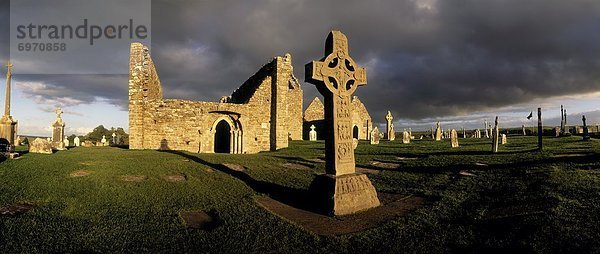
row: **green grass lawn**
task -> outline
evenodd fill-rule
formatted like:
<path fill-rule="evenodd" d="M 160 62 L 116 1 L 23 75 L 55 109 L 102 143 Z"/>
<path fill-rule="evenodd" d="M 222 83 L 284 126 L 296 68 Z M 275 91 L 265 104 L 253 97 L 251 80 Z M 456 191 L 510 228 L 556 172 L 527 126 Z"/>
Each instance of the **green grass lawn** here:
<path fill-rule="evenodd" d="M 356 152 L 357 167 L 377 169 L 370 163 L 375 160 L 401 164 L 399 169 L 384 169 L 368 176 L 379 192 L 415 195 L 427 198 L 428 203 L 404 216 L 386 222 L 378 227 L 354 234 L 327 237 L 316 235 L 270 212 L 255 202 L 255 197 L 262 195 L 292 195 L 306 191 L 316 173 L 324 173 L 324 164 L 311 161 L 324 156 L 324 142 L 292 141 L 288 149 L 251 155 L 203 154 L 131 150 L 110 147 L 76 148 L 50 155 L 26 154 L 17 160 L 7 160 L 0 163 L 0 206 L 27 203 L 36 205 L 30 212 L 15 216 L 0 215 L 0 252 L 226 252 L 292 252 L 303 253 L 326 252 L 500 252 L 568 252 L 577 253 L 600 252 L 600 140 L 581 141 L 581 137 L 545 138 L 544 152 L 535 152 L 537 139 L 533 137 L 509 137 L 507 145 L 500 145 L 500 153 L 492 155 L 490 141 L 486 139 L 461 139 L 459 148 L 451 149 L 449 140 L 442 141 L 416 140 L 409 144 L 383 141 L 375 147 L 362 140 Z M 217 214 L 221 225 L 210 231 L 186 228 L 178 214 L 187 210 L 205 210 Z M 245 165 L 247 177 L 243 178 L 221 169 L 221 162 Z M 127 182 L 120 180 L 123 175 L 147 176 L 144 182 Z M 170 175 L 185 175 L 187 182 L 168 182 L 163 178 Z M 290 169 L 281 165 L 288 162 L 310 166 L 305 169 Z M 71 177 L 70 173 L 83 170 L 91 174 L 83 177 Z M 460 171 L 469 172 L 475 176 L 461 176 Z"/>

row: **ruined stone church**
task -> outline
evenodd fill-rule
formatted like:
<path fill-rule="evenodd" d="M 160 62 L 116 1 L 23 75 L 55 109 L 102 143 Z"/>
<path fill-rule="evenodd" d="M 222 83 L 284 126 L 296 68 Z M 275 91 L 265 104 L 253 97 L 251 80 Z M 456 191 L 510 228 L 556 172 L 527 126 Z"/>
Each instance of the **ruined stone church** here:
<path fill-rule="evenodd" d="M 139 43 L 132 43 L 130 50 L 129 75 L 129 149 L 182 150 L 201 153 L 228 153 L 239 154 L 273 150 L 288 147 L 288 140 L 302 140 L 302 104 L 303 92 L 298 81 L 293 74 L 292 59 L 289 54 L 276 57 L 261 68 L 228 97 L 224 97 L 218 102 L 193 101 L 163 98 L 160 79 L 147 47 Z"/>
<path fill-rule="evenodd" d="M 370 133 L 373 129 L 371 116 L 363 103 L 359 99 L 356 95 L 351 98 L 352 118 L 352 137 L 361 140 L 368 140 L 370 137 Z M 304 131 L 303 133 L 304 139 L 308 140 L 309 133 L 311 125 L 314 125 L 318 135 L 317 134 L 318 139 L 325 139 L 326 135 L 324 125 L 324 105 L 318 97 L 315 97 L 304 112 L 303 121 Z"/>

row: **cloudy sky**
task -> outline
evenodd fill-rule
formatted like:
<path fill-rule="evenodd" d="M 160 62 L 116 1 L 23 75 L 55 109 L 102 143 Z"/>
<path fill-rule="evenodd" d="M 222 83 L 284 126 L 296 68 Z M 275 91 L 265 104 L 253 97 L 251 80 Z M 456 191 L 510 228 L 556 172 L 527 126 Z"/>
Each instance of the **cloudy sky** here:
<path fill-rule="evenodd" d="M 293 1 L 269 0 L 247 1 L 165 1 L 152 1 L 151 53 L 163 85 L 164 97 L 216 101 L 223 95 L 228 95 L 271 58 L 289 52 L 293 58 L 295 75 L 302 80 L 304 76 L 304 64 L 323 56 L 324 40 L 330 30 L 342 30 L 349 39 L 350 54 L 358 64 L 367 67 L 368 85 L 358 89 L 356 94 L 365 103 L 375 122 L 383 123 L 386 110 L 392 111 L 396 128 L 428 129 L 437 120 L 447 127 L 477 128 L 483 125 L 483 120 L 499 115 L 503 127 L 535 124 L 524 118 L 531 112 L 542 106 L 545 125 L 558 125 L 560 120 L 560 105 L 564 104 L 568 111 L 570 124 L 581 124 L 581 114 L 586 114 L 589 124 L 600 123 L 600 0 L 401 0 Z M 87 132 L 98 125 L 127 127 L 127 75 L 13 75 L 13 115 L 19 122 L 20 134 L 50 135 L 49 125 L 54 118 L 53 109 L 60 105 L 66 113 L 63 117 L 67 124 L 67 134 Z M 10 58 L 9 43 L 9 0 L 0 0 L 0 61 L 5 62 Z M 103 55 L 107 59 L 120 59 L 115 65 L 126 73 L 128 48 L 122 47 Z M 312 84 L 303 83 L 305 105 L 318 93 Z M 98 59 L 98 68 L 102 68 L 103 59 Z M 4 102 L 4 88 L 0 94 Z"/>

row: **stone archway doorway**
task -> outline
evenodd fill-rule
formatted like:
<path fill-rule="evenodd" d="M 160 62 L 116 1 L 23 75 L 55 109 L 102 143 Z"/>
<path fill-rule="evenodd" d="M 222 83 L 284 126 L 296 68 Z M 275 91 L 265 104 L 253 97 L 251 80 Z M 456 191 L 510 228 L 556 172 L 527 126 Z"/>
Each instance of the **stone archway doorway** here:
<path fill-rule="evenodd" d="M 353 138 L 359 139 L 359 130 L 358 126 L 355 125 L 353 128 Z"/>
<path fill-rule="evenodd" d="M 225 120 L 221 120 L 216 126 L 215 130 L 214 141 L 214 152 L 217 153 L 231 153 L 231 127 L 227 121 Z"/>

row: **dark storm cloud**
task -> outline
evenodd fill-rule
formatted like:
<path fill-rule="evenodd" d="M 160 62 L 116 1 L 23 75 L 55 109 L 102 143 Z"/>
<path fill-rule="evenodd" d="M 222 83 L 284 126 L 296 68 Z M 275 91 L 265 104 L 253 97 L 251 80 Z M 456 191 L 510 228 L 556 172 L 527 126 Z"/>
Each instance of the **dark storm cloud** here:
<path fill-rule="evenodd" d="M 579 0 L 437 0 L 315 1 L 266 1 L 152 1 L 152 55 L 162 81 L 165 97 L 201 100 L 216 100 L 223 95 L 228 95 L 271 58 L 288 52 L 292 54 L 296 76 L 303 80 L 305 63 L 322 57 L 325 37 L 331 29 L 342 30 L 349 38 L 350 53 L 358 63 L 368 68 L 368 86 L 359 88 L 357 94 L 367 106 L 375 120 L 383 119 L 386 110 L 392 110 L 396 119 L 425 119 L 446 116 L 459 116 L 553 96 L 600 91 L 600 2 Z M 85 101 L 99 97 L 110 99 L 119 106 L 126 103 L 127 76 L 48 79 L 55 85 L 72 92 L 73 98 Z M 317 92 L 311 84 L 303 84 L 306 102 L 310 102 Z M 52 97 L 47 91 L 45 96 Z"/>

